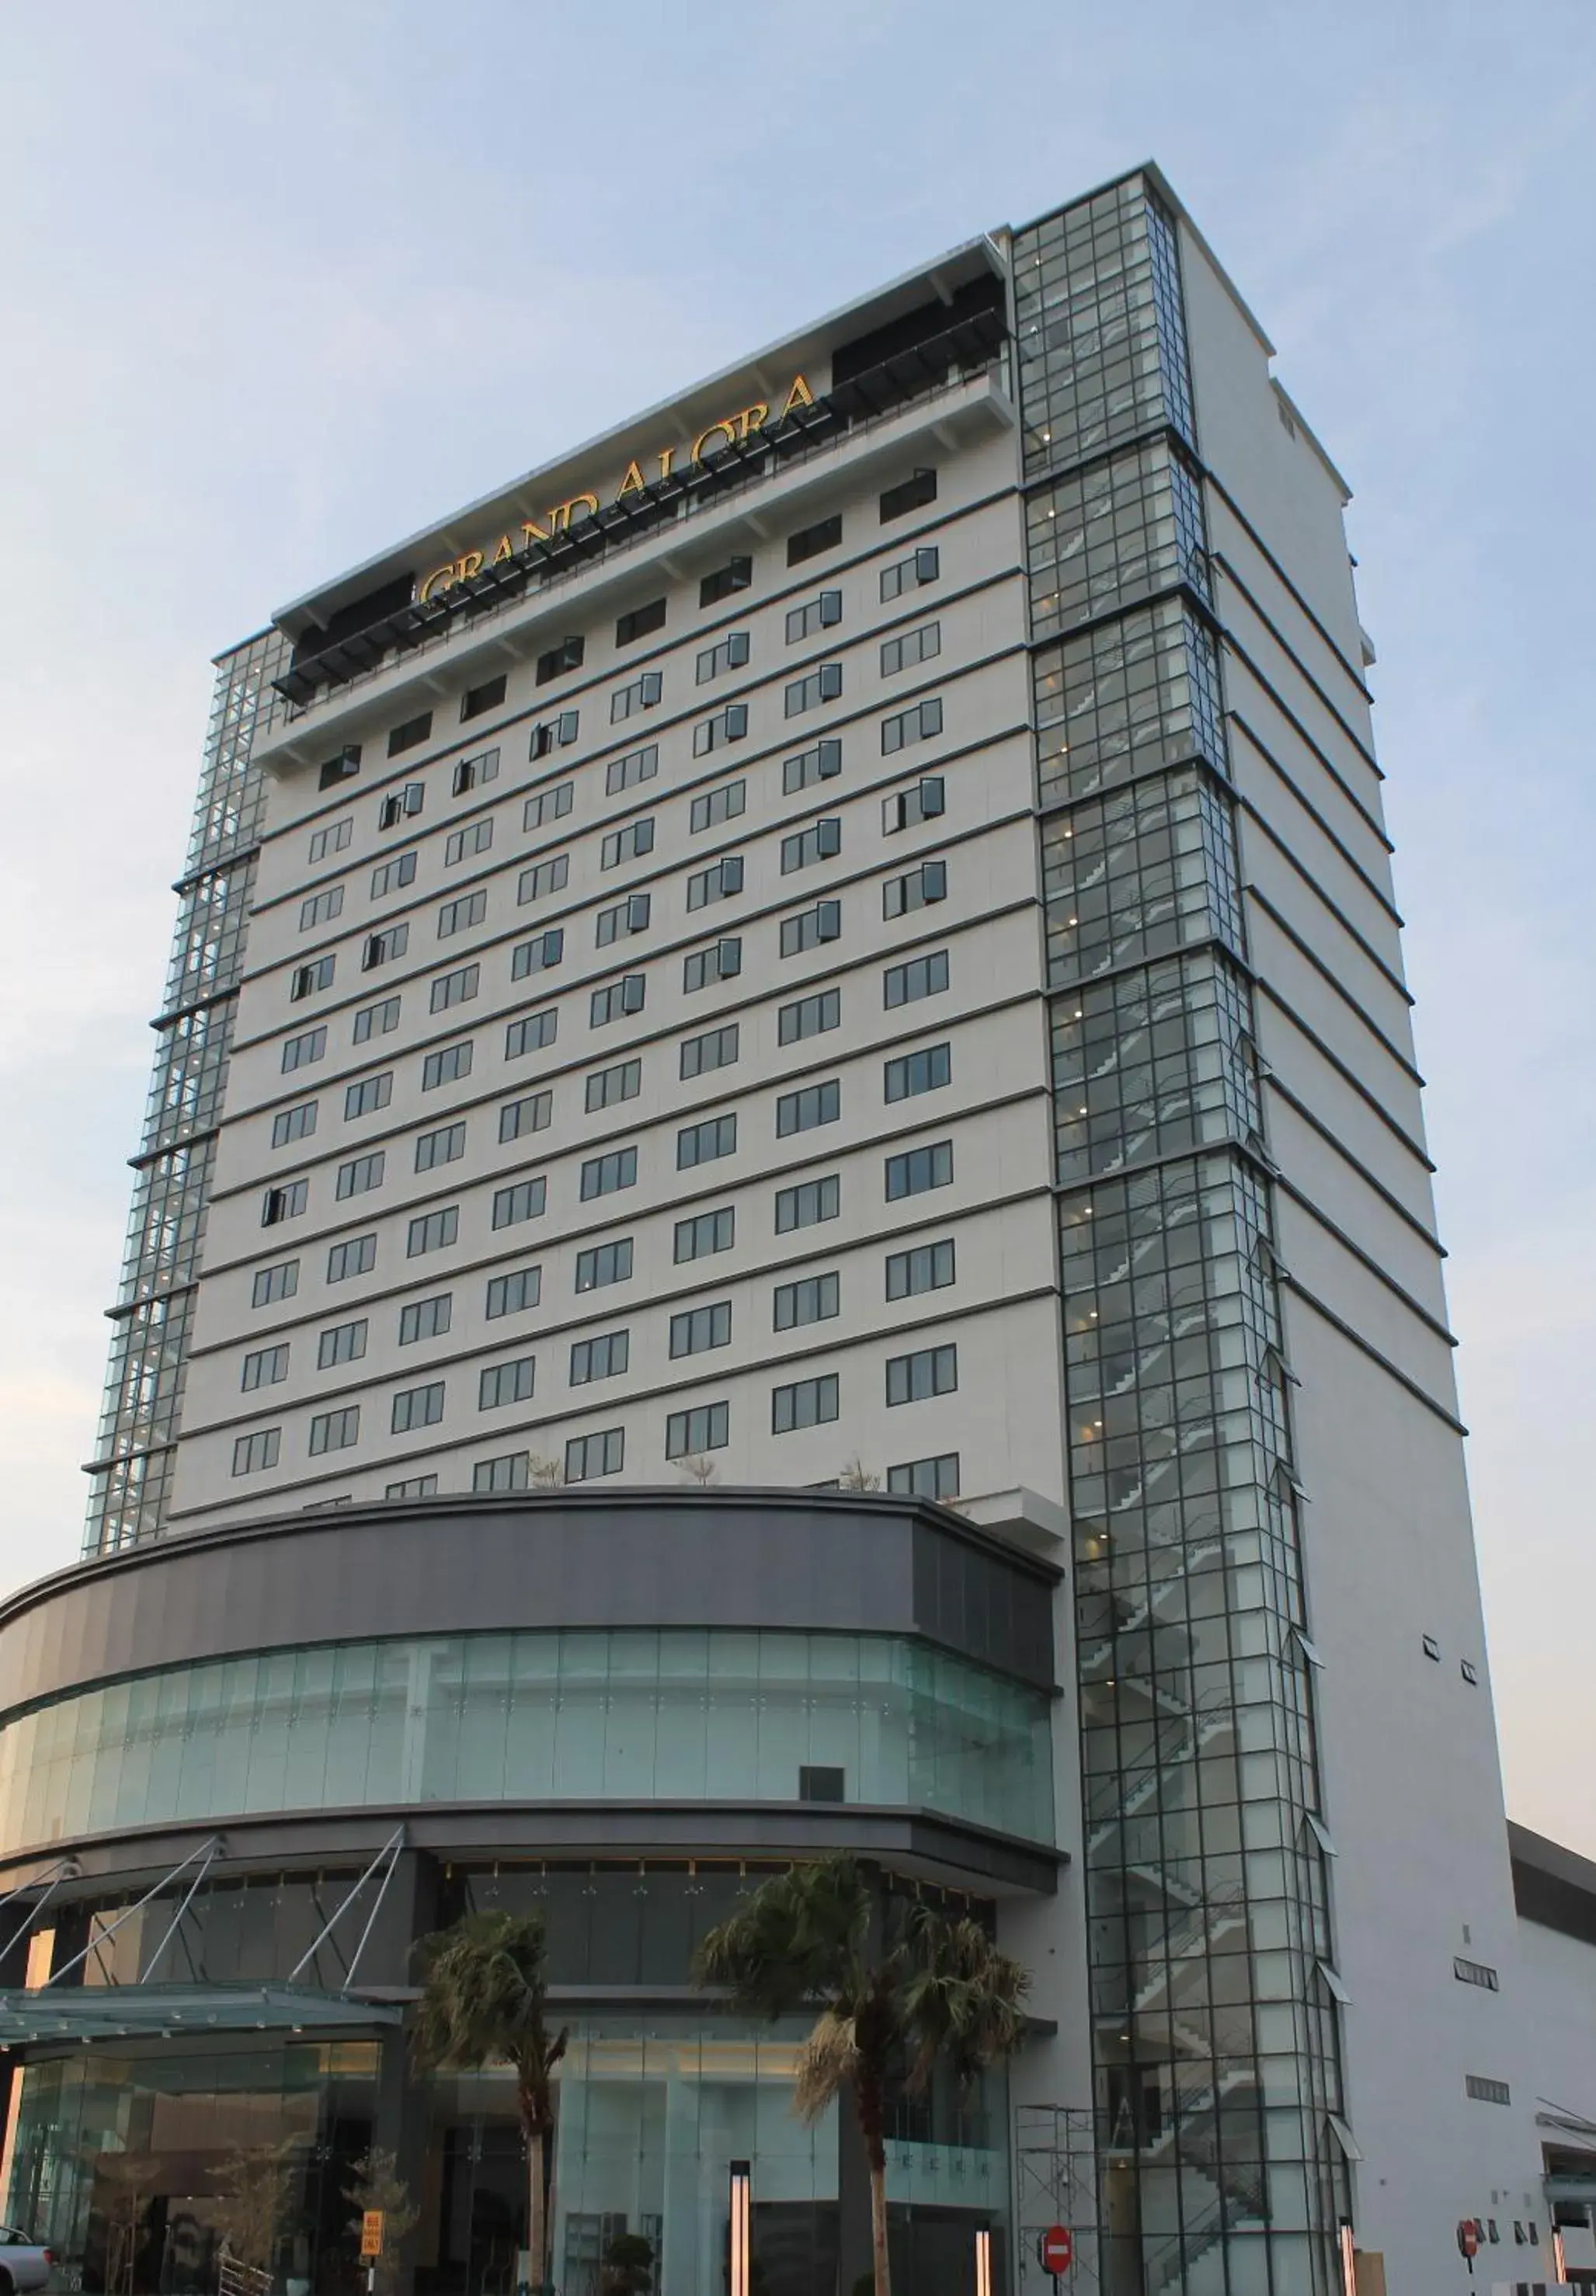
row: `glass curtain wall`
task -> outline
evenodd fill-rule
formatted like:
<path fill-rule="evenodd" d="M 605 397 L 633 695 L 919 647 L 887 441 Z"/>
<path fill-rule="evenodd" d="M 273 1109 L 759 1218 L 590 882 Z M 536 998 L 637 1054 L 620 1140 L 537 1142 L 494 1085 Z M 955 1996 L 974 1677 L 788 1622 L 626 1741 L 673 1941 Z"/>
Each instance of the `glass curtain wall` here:
<path fill-rule="evenodd" d="M 1174 225 L 1144 180 L 1135 176 L 1015 235 L 1013 252 L 1060 1197 L 1104 2285 L 1115 2296 L 1327 2296 L 1347 2176 L 1330 2122 L 1341 2105 L 1324 1869 L 1284 1359 L 1236 841 Z"/>

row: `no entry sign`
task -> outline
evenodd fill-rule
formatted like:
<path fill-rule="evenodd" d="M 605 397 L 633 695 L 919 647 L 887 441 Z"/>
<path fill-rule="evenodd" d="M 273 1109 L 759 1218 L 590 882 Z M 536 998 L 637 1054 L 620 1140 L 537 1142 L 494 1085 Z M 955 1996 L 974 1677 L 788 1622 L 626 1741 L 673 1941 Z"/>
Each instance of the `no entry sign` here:
<path fill-rule="evenodd" d="M 1040 2259 L 1044 2270 L 1056 2277 L 1070 2269 L 1073 2259 L 1073 2243 L 1071 2231 L 1060 2226 L 1053 2226 L 1043 2233 L 1039 2244 Z"/>

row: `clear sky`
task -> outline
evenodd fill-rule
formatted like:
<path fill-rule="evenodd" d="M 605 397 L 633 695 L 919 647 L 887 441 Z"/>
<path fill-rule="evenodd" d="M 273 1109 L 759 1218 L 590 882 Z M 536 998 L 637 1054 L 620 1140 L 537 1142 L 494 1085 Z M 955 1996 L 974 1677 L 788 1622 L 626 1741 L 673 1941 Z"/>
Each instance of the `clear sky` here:
<path fill-rule="evenodd" d="M 1596 1546 L 1582 1427 L 1596 1418 L 1596 985 L 1592 747 L 1596 10 L 1590 0 L 1357 0 L 1116 5 L 1109 0 L 805 0 L 798 5 L 439 0 L 12 0 L 0 13 L 0 1590 L 77 1556 L 128 1186 L 209 690 L 209 660 L 299 592 L 553 453 L 985 226 L 1025 220 L 1151 155 L 1164 167 L 1278 347 L 1278 373 L 1349 480 L 1363 617 L 1380 652 L 1373 678 L 1455 1328 L 1510 1808 L 1595 1856 Z"/>

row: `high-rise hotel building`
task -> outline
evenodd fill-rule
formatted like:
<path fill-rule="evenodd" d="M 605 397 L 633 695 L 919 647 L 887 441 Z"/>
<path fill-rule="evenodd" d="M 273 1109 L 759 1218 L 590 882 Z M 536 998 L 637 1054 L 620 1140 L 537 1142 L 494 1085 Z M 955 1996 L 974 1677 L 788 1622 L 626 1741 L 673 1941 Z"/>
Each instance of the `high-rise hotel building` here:
<path fill-rule="evenodd" d="M 749 2158 L 764 2284 L 826 2296 L 868 2263 L 851 2139 L 795 2134 L 782 2104 L 792 2037 L 738 2038 L 685 1989 L 690 1937 L 773 1861 L 842 1844 L 880 1866 L 883 1886 L 970 1898 L 1034 1972 L 1032 2041 L 982 2099 L 904 2103 L 888 2177 L 913 2284 L 962 2293 L 983 2226 L 1008 2288 L 1044 2289 L 1035 2232 L 1068 2223 L 1081 2295 L 1330 2296 L 1384 2257 L 1394 2291 L 1452 2285 L 1461 2218 L 1519 2223 L 1515 2276 L 1539 2276 L 1551 2226 L 1500 1987 L 1515 1924 L 1442 1275 L 1341 478 L 1272 369 L 1270 343 L 1166 184 L 1146 168 L 1021 228 L 981 236 L 323 585 L 221 658 L 136 1186 L 82 1569 L 24 1596 L 0 1622 L 0 1839 L 13 1880 L 53 1893 L 17 2003 L 10 2209 L 49 2207 L 93 2279 L 119 2203 L 83 2163 L 95 2112 L 155 2162 L 197 2158 L 196 2103 L 232 2129 L 243 2095 L 308 2116 L 297 2270 L 336 2253 L 338 2129 L 386 2130 L 418 2179 L 417 2286 L 474 2291 L 513 2246 L 516 2176 L 492 2185 L 492 2097 L 413 2094 L 390 2066 L 411 1937 L 465 1903 L 546 1902 L 580 2035 L 562 2079 L 553 2278 L 595 2292 L 617 2229 L 650 2239 L 664 2296 L 721 2288 L 725 2162 Z"/>

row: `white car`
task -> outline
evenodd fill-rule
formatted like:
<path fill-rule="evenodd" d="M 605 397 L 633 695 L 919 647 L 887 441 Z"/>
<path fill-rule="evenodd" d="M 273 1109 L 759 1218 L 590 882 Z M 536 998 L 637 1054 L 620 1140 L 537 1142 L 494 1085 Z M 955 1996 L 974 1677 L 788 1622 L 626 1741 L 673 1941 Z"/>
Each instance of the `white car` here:
<path fill-rule="evenodd" d="M 24 2292 L 45 2288 L 51 2279 L 54 2262 L 53 2252 L 18 2229 L 0 2226 L 0 2296 L 24 2296 Z"/>

